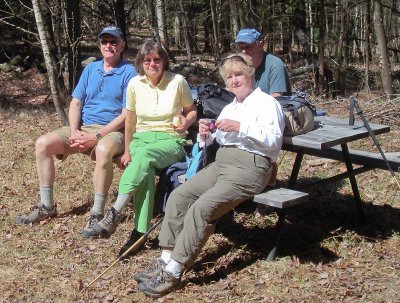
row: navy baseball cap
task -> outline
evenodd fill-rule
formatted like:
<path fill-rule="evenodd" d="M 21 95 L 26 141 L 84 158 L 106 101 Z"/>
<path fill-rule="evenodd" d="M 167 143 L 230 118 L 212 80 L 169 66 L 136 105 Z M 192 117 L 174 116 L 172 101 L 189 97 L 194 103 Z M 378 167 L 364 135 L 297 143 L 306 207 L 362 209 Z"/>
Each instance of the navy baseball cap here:
<path fill-rule="evenodd" d="M 241 29 L 238 33 L 235 40 L 235 44 L 242 43 L 252 44 L 253 43 L 261 38 L 261 34 L 256 30 L 254 29 L 250 29 L 246 28 L 248 29 Z"/>
<path fill-rule="evenodd" d="M 98 38 L 101 38 L 102 35 L 107 34 L 123 39 L 123 35 L 121 29 L 118 27 L 111 25 L 104 27 L 103 29 L 98 36 Z"/>

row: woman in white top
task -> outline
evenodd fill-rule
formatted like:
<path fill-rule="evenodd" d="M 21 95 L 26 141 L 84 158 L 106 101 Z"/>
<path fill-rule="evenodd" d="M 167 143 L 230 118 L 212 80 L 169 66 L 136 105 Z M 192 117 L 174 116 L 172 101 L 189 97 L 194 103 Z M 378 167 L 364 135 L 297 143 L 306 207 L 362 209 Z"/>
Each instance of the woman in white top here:
<path fill-rule="evenodd" d="M 274 98 L 254 86 L 254 69 L 251 65 L 251 60 L 244 55 L 236 54 L 230 56 L 223 60 L 220 72 L 229 90 L 237 96 L 233 102 L 224 108 L 215 124 L 217 132 L 211 133 L 211 124 L 205 120 L 199 120 L 199 138 L 201 142 L 210 142 L 215 138 L 221 146 L 216 154 L 216 160 L 172 192 L 168 200 L 165 216 L 159 237 L 159 242 L 163 250 L 160 258 L 153 261 L 147 271 L 137 274 L 133 277 L 139 282 L 139 290 L 150 296 L 161 296 L 173 290 L 179 283 L 184 268 L 192 264 L 208 238 L 213 233 L 216 220 L 242 202 L 263 191 L 269 181 L 272 163 L 276 161 L 282 144 L 284 126 L 284 115 L 280 106 Z"/>

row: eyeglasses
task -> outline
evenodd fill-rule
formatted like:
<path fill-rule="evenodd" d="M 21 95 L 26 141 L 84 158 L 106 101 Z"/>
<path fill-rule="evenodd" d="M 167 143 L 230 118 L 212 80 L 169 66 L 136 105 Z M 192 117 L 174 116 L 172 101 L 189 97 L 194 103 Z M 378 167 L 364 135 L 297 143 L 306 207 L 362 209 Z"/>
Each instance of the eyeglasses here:
<path fill-rule="evenodd" d="M 253 48 L 258 44 L 258 41 L 256 41 L 250 44 L 244 43 L 240 43 L 237 45 L 237 49 L 242 52 L 244 51 L 248 51 Z"/>
<path fill-rule="evenodd" d="M 147 58 L 143 60 L 143 64 L 146 65 L 150 65 L 152 61 L 155 64 L 161 64 L 161 59 L 159 58 Z"/>
<path fill-rule="evenodd" d="M 105 45 L 110 44 L 111 46 L 115 46 L 120 42 L 117 40 L 102 40 L 100 41 L 101 45 Z"/>
<path fill-rule="evenodd" d="M 102 92 L 105 86 L 105 81 L 106 81 L 104 76 L 103 75 L 99 85 L 98 89 L 101 93 Z"/>
<path fill-rule="evenodd" d="M 248 66 L 247 62 L 246 61 L 242 56 L 238 55 L 232 55 L 230 56 L 229 56 L 225 58 L 221 61 L 221 66 L 222 66 L 229 60 L 235 61 L 237 62 L 241 62 Z"/>

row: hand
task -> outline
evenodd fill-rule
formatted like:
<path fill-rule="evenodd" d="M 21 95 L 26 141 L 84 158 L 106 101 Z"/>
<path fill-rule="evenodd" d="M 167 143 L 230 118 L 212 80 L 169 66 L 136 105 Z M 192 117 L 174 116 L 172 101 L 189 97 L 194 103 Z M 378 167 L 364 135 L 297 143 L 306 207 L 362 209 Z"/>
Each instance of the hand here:
<path fill-rule="evenodd" d="M 185 132 L 190 126 L 187 119 L 182 115 L 177 116 L 175 117 L 179 117 L 180 124 L 176 126 L 174 125 L 173 124 L 174 129 L 178 132 Z"/>
<path fill-rule="evenodd" d="M 205 140 L 210 136 L 210 129 L 211 123 L 205 119 L 200 119 L 199 122 L 199 133 L 202 139 Z"/>
<path fill-rule="evenodd" d="M 240 128 L 240 122 L 233 120 L 227 119 L 223 119 L 221 120 L 217 120 L 215 124 L 217 128 L 221 131 L 226 132 L 239 132 Z"/>
<path fill-rule="evenodd" d="M 80 153 L 84 152 L 96 145 L 98 140 L 95 134 L 96 133 L 89 133 L 78 130 L 74 133 L 72 133 L 70 138 L 69 139 L 71 143 L 71 147 L 73 148 L 77 148 Z"/>
<path fill-rule="evenodd" d="M 121 157 L 120 159 L 120 163 L 118 163 L 119 168 L 123 169 L 126 168 L 131 161 L 131 157 L 130 153 L 126 151 Z"/>

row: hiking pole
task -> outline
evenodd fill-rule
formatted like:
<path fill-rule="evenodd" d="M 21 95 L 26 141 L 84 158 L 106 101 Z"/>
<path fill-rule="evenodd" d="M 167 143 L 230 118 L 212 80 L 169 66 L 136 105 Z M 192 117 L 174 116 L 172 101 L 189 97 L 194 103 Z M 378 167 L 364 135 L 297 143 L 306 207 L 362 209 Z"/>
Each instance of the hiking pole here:
<path fill-rule="evenodd" d="M 363 111 L 357 101 L 352 95 L 350 98 L 350 108 L 349 125 L 354 125 L 354 110 L 360 117 L 363 123 L 365 128 L 367 129 L 369 134 L 372 139 L 374 144 L 377 148 L 381 155 L 391 175 L 395 181 L 399 189 L 400 189 L 400 185 L 391 166 L 386 157 L 381 147 L 381 146 L 372 130 L 368 122 L 363 113 Z"/>
<path fill-rule="evenodd" d="M 141 237 L 134 243 L 131 246 L 131 247 L 120 256 L 114 260 L 112 264 L 105 270 L 87 285 L 85 288 L 88 288 L 106 273 L 119 261 L 123 260 L 125 256 L 142 244 L 142 242 L 146 240 L 147 236 L 158 226 L 160 225 L 163 219 L 162 217 L 161 219 L 151 226 L 145 234 Z"/>

